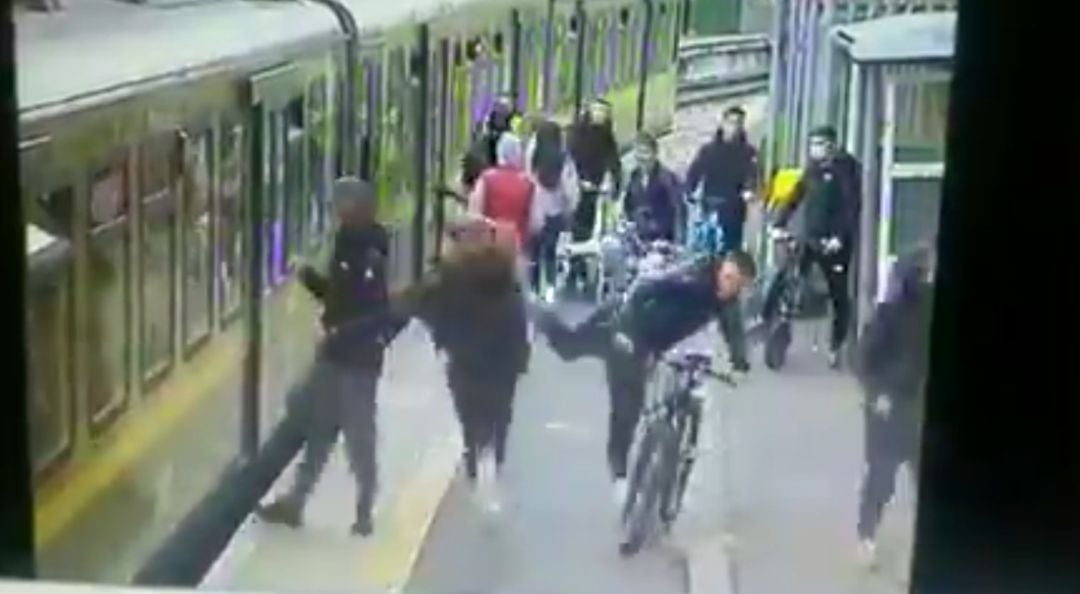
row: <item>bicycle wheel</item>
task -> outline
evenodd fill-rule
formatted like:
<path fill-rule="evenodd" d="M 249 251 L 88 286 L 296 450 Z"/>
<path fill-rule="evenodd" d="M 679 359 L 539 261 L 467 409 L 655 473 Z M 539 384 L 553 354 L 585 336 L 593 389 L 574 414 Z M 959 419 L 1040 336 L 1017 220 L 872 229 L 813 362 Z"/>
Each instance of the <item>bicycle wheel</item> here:
<path fill-rule="evenodd" d="M 695 460 L 695 453 L 698 437 L 701 418 L 700 405 L 694 404 L 679 419 L 677 437 L 678 448 L 677 469 L 671 489 L 664 492 L 660 507 L 661 519 L 668 528 L 674 522 L 681 510 L 688 482 Z"/>
<path fill-rule="evenodd" d="M 633 468 L 623 509 L 623 523 L 624 535 L 619 552 L 626 557 L 638 552 L 653 529 L 660 516 L 658 508 L 662 493 L 671 490 L 677 459 L 677 437 L 672 427 L 665 422 L 658 422 L 649 427 L 645 434 Z"/>
<path fill-rule="evenodd" d="M 769 333 L 766 339 L 764 351 L 764 358 L 766 366 L 771 370 L 776 371 L 783 367 L 786 361 L 786 355 L 792 339 L 791 323 L 785 320 L 779 322 Z"/>

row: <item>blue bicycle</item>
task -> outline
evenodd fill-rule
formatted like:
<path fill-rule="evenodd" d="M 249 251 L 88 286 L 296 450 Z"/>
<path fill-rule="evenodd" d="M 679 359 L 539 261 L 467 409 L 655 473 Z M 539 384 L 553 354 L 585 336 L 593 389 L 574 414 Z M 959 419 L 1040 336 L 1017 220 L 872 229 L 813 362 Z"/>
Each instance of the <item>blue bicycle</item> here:
<path fill-rule="evenodd" d="M 705 211 L 696 199 L 688 200 L 697 206 L 696 216 L 690 226 L 688 236 L 687 246 L 693 253 L 713 255 L 720 255 L 724 247 L 723 229 L 719 221 L 719 214 L 715 211 Z"/>

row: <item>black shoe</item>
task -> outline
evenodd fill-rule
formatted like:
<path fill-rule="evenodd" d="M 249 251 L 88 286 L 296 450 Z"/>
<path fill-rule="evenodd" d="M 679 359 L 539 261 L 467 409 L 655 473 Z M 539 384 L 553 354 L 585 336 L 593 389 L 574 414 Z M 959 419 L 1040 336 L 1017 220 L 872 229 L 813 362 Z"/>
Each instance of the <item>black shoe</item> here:
<path fill-rule="evenodd" d="M 373 523 L 370 514 L 361 514 L 351 527 L 351 534 L 358 536 L 365 537 L 370 536 L 373 532 Z"/>
<path fill-rule="evenodd" d="M 256 516 L 261 520 L 268 523 L 273 524 L 285 525 L 291 528 L 299 528 L 302 524 L 302 516 L 300 506 L 284 500 L 279 500 L 265 506 L 259 506 L 256 510 Z"/>

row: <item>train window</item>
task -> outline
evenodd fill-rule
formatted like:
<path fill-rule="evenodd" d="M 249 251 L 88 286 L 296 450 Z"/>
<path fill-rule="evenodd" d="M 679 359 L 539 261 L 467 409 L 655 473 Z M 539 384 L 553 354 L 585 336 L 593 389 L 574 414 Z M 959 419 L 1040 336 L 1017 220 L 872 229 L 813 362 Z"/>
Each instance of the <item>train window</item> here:
<path fill-rule="evenodd" d="M 263 143 L 264 175 L 263 212 L 263 242 L 265 259 L 263 263 L 266 287 L 271 288 L 284 282 L 285 277 L 284 273 L 287 260 L 285 256 L 284 173 L 286 123 L 281 112 L 268 112 L 265 127 L 265 137 L 267 141 Z"/>
<path fill-rule="evenodd" d="M 619 29 L 625 29 L 629 25 L 630 17 L 630 9 L 627 7 L 622 7 L 619 12 Z"/>
<path fill-rule="evenodd" d="M 245 165 L 244 128 L 238 124 L 224 127 L 221 141 L 220 174 L 220 190 L 218 204 L 218 247 L 221 259 L 218 268 L 220 295 L 220 315 L 224 327 L 234 319 L 240 308 L 247 279 L 244 274 L 246 214 L 243 189 Z"/>
<path fill-rule="evenodd" d="M 481 55 L 483 51 L 483 41 L 481 37 L 475 37 L 468 41 L 466 49 L 466 59 L 470 62 L 476 61 Z"/>
<path fill-rule="evenodd" d="M 286 260 L 278 265 L 281 274 L 287 273 L 288 260 L 303 253 L 303 247 L 306 223 L 308 200 L 305 166 L 305 156 L 306 134 L 304 112 L 304 98 L 302 96 L 291 101 L 285 110 L 285 191 L 283 195 L 285 222 L 285 246 Z"/>
<path fill-rule="evenodd" d="M 493 38 L 492 47 L 494 56 L 502 56 L 504 49 L 504 37 L 502 32 L 500 30 L 494 34 Z"/>
<path fill-rule="evenodd" d="M 183 325 L 185 346 L 190 347 L 207 336 L 210 330 L 213 292 L 212 271 L 213 263 L 211 218 L 213 137 L 209 131 L 191 139 L 186 156 L 186 189 L 182 220 L 183 263 L 182 268 L 183 294 Z"/>
<path fill-rule="evenodd" d="M 454 66 L 461 66 L 464 60 L 462 43 L 458 41 L 454 43 L 453 56 Z"/>
<path fill-rule="evenodd" d="M 573 16 L 569 19 L 568 36 L 572 38 L 577 37 L 579 30 L 579 20 L 577 16 Z"/>
<path fill-rule="evenodd" d="M 307 232 L 310 243 L 318 242 L 326 226 L 327 211 L 326 204 L 330 173 L 330 156 L 333 154 L 329 147 L 333 141 L 333 119 L 328 113 L 326 81 L 322 79 L 313 82 L 309 90 L 308 115 L 311 131 L 309 138 L 310 179 L 308 188 L 309 202 L 308 209 L 309 215 Z"/>
<path fill-rule="evenodd" d="M 140 313 L 140 367 L 144 380 L 152 380 L 166 372 L 171 362 L 174 337 L 174 278 L 173 273 L 175 200 L 173 183 L 176 172 L 175 144 L 170 139 L 150 143 L 142 149 L 140 163 L 140 204 L 141 210 L 139 244 L 140 277 L 139 281 Z"/>
<path fill-rule="evenodd" d="M 91 240 L 88 245 L 89 275 L 88 336 L 86 354 L 88 358 L 88 402 L 90 418 L 94 425 L 99 425 L 111 418 L 125 402 L 128 390 L 130 328 L 128 314 L 131 309 L 129 291 L 131 272 L 128 254 L 129 230 L 126 209 L 128 202 L 128 186 L 127 164 L 123 161 L 101 170 L 93 177 L 90 190 Z"/>
<path fill-rule="evenodd" d="M 27 324 L 28 347 L 27 351 L 30 389 L 29 416 L 32 459 L 35 472 L 41 472 L 66 452 L 71 444 L 73 411 L 71 397 L 69 366 L 71 361 L 69 347 L 74 343 L 71 331 L 70 269 L 68 256 L 64 256 L 60 268 L 38 268 L 34 263 L 34 256 L 55 248 L 65 240 L 42 230 L 33 225 L 27 225 L 30 290 Z M 71 188 L 65 188 L 47 195 L 46 199 L 60 198 L 71 203 L 72 193 Z"/>

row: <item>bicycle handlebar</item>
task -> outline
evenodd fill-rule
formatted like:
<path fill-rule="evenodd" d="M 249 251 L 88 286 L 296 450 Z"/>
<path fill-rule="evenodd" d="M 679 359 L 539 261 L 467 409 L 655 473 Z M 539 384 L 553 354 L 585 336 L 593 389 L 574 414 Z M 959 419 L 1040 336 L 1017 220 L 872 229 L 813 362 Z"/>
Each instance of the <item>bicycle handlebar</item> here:
<path fill-rule="evenodd" d="M 693 371 L 700 371 L 710 378 L 721 382 L 731 387 L 737 387 L 738 383 L 735 379 L 733 373 L 718 371 L 711 367 L 712 356 L 700 353 L 685 353 L 676 355 L 669 355 L 662 357 L 662 361 L 667 365 L 680 372 Z"/>

